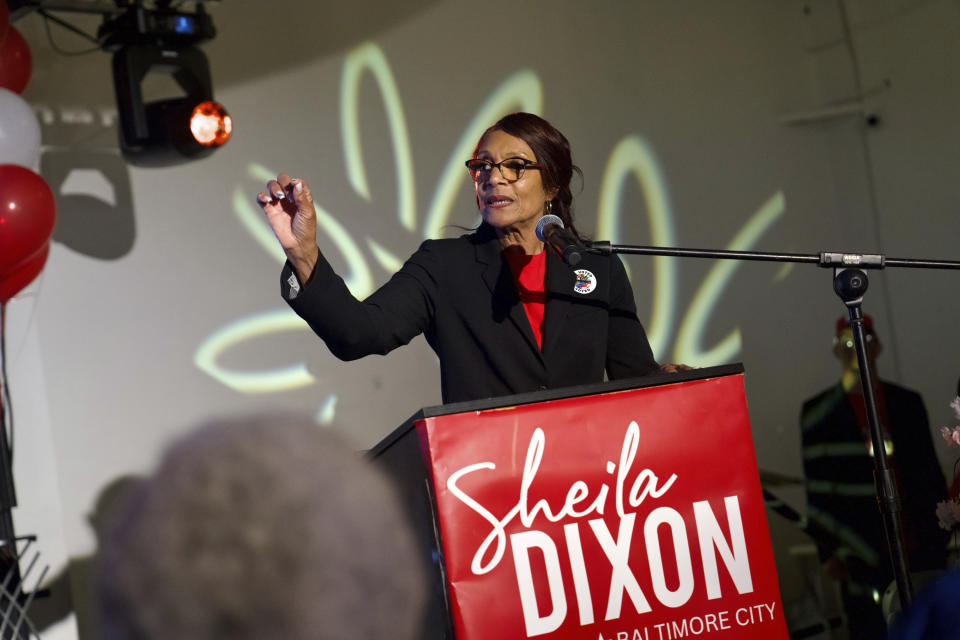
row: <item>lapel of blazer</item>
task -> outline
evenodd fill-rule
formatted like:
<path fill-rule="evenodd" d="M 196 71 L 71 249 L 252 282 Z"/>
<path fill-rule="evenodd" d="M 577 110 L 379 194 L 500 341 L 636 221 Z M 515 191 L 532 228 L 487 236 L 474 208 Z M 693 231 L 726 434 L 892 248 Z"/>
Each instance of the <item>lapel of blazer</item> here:
<path fill-rule="evenodd" d="M 518 295 L 512 274 L 502 254 L 500 246 L 491 227 L 483 223 L 477 232 L 476 259 L 482 266 L 482 279 L 493 294 L 494 318 L 498 319 L 507 315 L 542 364 L 543 358 Z"/>
<path fill-rule="evenodd" d="M 543 353 L 548 354 L 557 344 L 571 304 L 573 290 L 575 283 L 573 268 L 566 264 L 562 260 L 554 251 L 548 247 L 544 249 L 548 252 L 546 263 L 545 287 L 547 298 L 544 323 Z"/>

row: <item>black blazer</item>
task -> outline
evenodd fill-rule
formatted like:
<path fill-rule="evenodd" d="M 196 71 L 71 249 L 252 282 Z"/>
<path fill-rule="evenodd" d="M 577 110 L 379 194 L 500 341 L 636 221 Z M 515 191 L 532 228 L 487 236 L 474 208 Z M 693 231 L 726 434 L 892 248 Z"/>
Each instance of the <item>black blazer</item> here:
<path fill-rule="evenodd" d="M 643 328 L 636 315 L 632 291 L 622 263 L 617 257 L 586 254 L 577 269 L 589 272 L 580 293 L 576 292 L 577 277 L 574 269 L 563 263 L 551 250 L 547 258 L 545 283 L 547 295 L 541 351 L 538 347 L 518 295 L 514 279 L 492 228 L 483 223 L 477 232 L 454 239 L 428 240 L 385 285 L 361 302 L 356 300 L 322 255 L 308 283 L 297 291 L 289 262 L 281 277 L 283 296 L 339 359 L 352 360 L 374 353 L 385 354 L 423 332 L 440 360 L 443 402 L 456 402 L 602 381 L 605 370 L 610 379 L 642 376 L 658 370 Z"/>

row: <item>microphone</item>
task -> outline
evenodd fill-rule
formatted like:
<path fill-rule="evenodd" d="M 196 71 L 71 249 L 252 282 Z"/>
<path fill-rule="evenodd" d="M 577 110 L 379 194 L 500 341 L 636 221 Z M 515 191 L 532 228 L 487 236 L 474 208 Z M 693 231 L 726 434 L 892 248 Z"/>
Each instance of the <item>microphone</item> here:
<path fill-rule="evenodd" d="M 537 238 L 552 247 L 565 263 L 572 267 L 577 265 L 581 260 L 581 251 L 585 247 L 570 230 L 564 228 L 563 222 L 558 216 L 551 214 L 543 215 L 537 222 L 535 229 Z"/>

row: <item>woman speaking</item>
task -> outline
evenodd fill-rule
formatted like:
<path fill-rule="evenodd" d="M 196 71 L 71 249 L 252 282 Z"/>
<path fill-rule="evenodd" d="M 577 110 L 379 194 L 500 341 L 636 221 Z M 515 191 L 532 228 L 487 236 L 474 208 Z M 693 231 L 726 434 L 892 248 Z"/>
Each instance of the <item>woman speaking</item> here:
<path fill-rule="evenodd" d="M 499 120 L 484 133 L 467 165 L 483 220 L 476 231 L 454 239 L 426 240 L 389 281 L 363 301 L 357 301 L 318 250 L 312 197 L 306 182 L 281 174 L 256 196 L 288 258 L 281 277 L 283 296 L 339 359 L 352 360 L 371 354 L 385 354 L 422 333 L 440 360 L 443 403 L 449 403 L 603 381 L 605 371 L 610 380 L 688 368 L 681 365 L 657 365 L 636 311 L 631 286 L 619 257 L 585 254 L 574 270 L 536 236 L 535 223 L 546 214 L 556 215 L 575 236 L 570 185 L 574 170 L 568 140 L 546 120 L 530 113 L 514 113 Z"/>

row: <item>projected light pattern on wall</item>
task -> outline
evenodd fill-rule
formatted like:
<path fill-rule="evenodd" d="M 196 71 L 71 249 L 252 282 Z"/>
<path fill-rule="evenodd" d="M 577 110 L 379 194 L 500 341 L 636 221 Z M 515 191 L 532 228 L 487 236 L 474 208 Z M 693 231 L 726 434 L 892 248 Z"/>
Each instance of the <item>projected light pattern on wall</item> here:
<path fill-rule="evenodd" d="M 344 60 L 340 101 L 344 158 L 349 183 L 357 196 L 368 202 L 371 198 L 362 151 L 359 112 L 359 80 L 367 73 L 373 77 L 386 110 L 397 173 L 397 219 L 403 229 L 416 233 L 417 225 L 414 166 L 408 128 L 395 79 L 384 53 L 375 43 L 366 43 L 351 51 Z M 629 179 L 635 179 L 643 194 L 652 245 L 676 246 L 674 218 L 665 178 L 652 146 L 638 134 L 628 134 L 612 149 L 602 177 L 595 237 L 618 243 L 624 220 L 623 193 Z M 231 322 L 212 333 L 197 349 L 194 360 L 197 367 L 226 386 L 243 393 L 273 393 L 318 384 L 302 361 L 280 368 L 249 371 L 230 370 L 218 362 L 225 352 L 246 342 L 282 332 L 310 329 L 288 308 L 260 312 Z M 519 110 L 542 114 L 543 92 L 539 78 L 532 70 L 520 69 L 507 77 L 477 110 L 454 145 L 438 181 L 421 228 L 422 238 L 440 237 L 442 228 L 448 223 L 456 196 L 468 178 L 461 165 L 487 126 L 506 113 Z M 704 279 L 679 323 L 672 360 L 702 367 L 732 361 L 740 351 L 742 343 L 739 327 L 735 327 L 713 348 L 701 344 L 705 325 L 738 266 L 734 261 L 717 261 Z M 364 238 L 366 249 L 339 220 L 347 216 L 337 217 L 316 201 L 317 227 L 348 265 L 343 277 L 351 293 L 362 299 L 375 290 L 371 261 L 390 273 L 398 270 L 404 260 L 373 238 Z M 666 361 L 678 312 L 678 262 L 674 257 L 654 257 L 652 315 L 645 323 L 650 341 L 657 358 Z M 286 259 L 260 209 L 255 205 L 245 186 L 238 185 L 233 192 L 233 209 L 239 221 L 255 242 L 280 264 Z M 766 200 L 727 244 L 726 249 L 747 250 L 786 213 L 785 196 L 779 191 Z M 318 421 L 328 423 L 334 419 L 337 396 L 332 393 L 323 399 L 317 413 Z M 273 169 L 256 163 L 248 165 L 248 177 L 263 183 L 278 175 Z"/>
<path fill-rule="evenodd" d="M 742 339 L 740 330 L 737 326 L 715 347 L 706 349 L 701 346 L 701 337 L 711 313 L 721 298 L 721 294 L 728 285 L 740 262 L 732 260 L 717 260 L 696 293 L 680 327 L 674 353 L 677 362 L 695 363 L 699 366 L 709 366 L 731 361 L 741 351 Z M 781 191 L 765 202 L 724 249 L 735 251 L 749 251 L 754 247 L 756 240 L 785 213 L 785 198 Z"/>
<path fill-rule="evenodd" d="M 599 202 L 596 238 L 618 242 L 623 209 L 621 200 L 626 179 L 632 174 L 637 180 L 644 195 L 652 246 L 675 246 L 673 215 L 666 186 L 653 150 L 645 140 L 638 136 L 628 136 L 615 147 L 609 159 L 603 176 Z M 654 271 L 654 292 L 653 311 L 650 321 L 645 325 L 652 350 L 656 354 L 666 353 L 670 328 L 673 324 L 676 301 L 676 259 L 663 256 L 653 257 Z M 625 263 L 628 275 L 633 279 L 629 264 Z"/>

